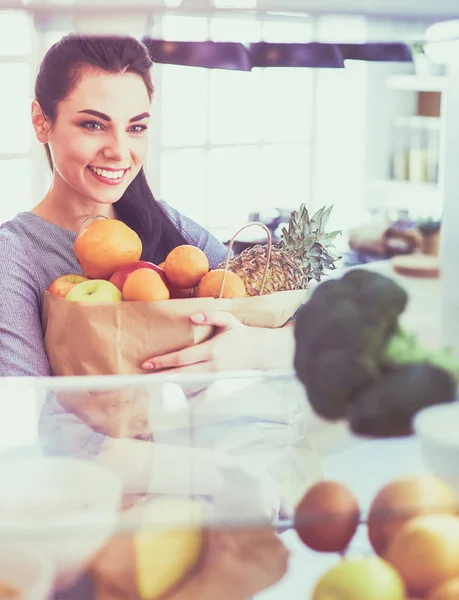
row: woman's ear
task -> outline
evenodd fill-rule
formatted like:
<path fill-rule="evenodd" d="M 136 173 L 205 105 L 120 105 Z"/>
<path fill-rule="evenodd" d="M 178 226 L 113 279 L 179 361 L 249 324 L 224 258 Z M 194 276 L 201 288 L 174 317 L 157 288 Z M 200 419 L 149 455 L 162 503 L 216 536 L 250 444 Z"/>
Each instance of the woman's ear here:
<path fill-rule="evenodd" d="M 32 103 L 31 110 L 32 122 L 35 132 L 38 141 L 44 144 L 48 142 L 49 126 L 49 122 L 44 115 L 38 102 L 35 98 Z"/>

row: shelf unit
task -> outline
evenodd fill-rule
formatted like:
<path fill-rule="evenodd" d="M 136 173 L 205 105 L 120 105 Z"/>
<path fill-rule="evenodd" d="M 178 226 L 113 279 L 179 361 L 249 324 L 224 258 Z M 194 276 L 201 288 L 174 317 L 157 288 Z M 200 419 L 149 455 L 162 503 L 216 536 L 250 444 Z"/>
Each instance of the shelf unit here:
<path fill-rule="evenodd" d="M 440 75 L 424 76 L 412 74 L 413 75 L 395 75 L 387 77 L 386 81 L 386 85 L 391 88 L 398 90 L 412 91 L 417 92 L 443 92 L 447 90 L 448 86 L 448 78 Z"/>
<path fill-rule="evenodd" d="M 366 190 L 368 199 L 367 206 L 368 210 L 379 210 L 383 209 L 395 213 L 400 210 L 405 210 L 414 215 L 428 215 L 434 218 L 440 218 L 443 195 L 441 187 L 439 185 L 431 183 L 416 183 L 404 181 L 390 180 L 372 180 L 368 182 Z"/>
<path fill-rule="evenodd" d="M 376 127 L 370 123 L 373 128 L 373 138 L 369 137 L 367 143 L 371 143 L 372 139 L 380 139 L 380 146 L 376 149 L 371 148 L 365 189 L 367 209 L 373 211 L 407 211 L 413 219 L 425 217 L 441 218 L 443 204 L 442 175 L 442 152 L 444 121 L 444 105 L 449 83 L 448 77 L 441 75 L 419 75 L 411 73 L 390 74 L 381 78 L 379 92 L 384 98 L 379 98 L 374 92 L 373 103 L 379 107 L 372 114 L 372 120 L 379 119 Z"/>

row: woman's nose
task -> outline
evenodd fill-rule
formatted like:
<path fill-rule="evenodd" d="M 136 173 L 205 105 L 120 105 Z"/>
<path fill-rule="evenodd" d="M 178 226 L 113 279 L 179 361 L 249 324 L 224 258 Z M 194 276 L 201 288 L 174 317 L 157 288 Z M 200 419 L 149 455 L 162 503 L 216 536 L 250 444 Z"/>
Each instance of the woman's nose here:
<path fill-rule="evenodd" d="M 112 160 L 120 162 L 130 157 L 129 147 L 128 143 L 128 139 L 126 135 L 121 134 L 117 134 L 112 136 L 105 146 L 103 151 L 104 157 Z"/>

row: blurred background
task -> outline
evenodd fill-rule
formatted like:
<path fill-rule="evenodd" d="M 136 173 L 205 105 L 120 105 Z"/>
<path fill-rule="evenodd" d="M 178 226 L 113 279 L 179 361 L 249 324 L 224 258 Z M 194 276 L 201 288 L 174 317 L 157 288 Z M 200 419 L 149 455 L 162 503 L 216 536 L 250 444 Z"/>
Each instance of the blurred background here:
<path fill-rule="evenodd" d="M 126 20 L 125 14 L 112 14 L 110 23 L 116 28 L 116 19 L 123 23 L 123 31 L 150 42 L 156 88 L 146 172 L 155 196 L 168 202 L 227 242 L 238 228 L 250 220 L 263 220 L 277 238 L 291 211 L 305 203 L 311 212 L 325 205 L 335 205 L 329 228 L 344 230 L 337 247 L 348 265 L 417 250 L 423 233 L 429 237 L 431 254 L 437 252 L 432 236 L 438 232 L 442 211 L 442 165 L 444 109 L 448 78 L 447 68 L 432 62 L 424 51 L 425 32 L 440 16 L 391 19 L 349 15 L 266 12 L 258 13 L 254 0 L 214 0 L 214 11 L 198 11 L 199 2 L 188 2 L 186 14 L 177 9 L 180 1 L 154 0 L 149 18 Z M 30 106 L 38 63 L 51 44 L 70 31 L 89 30 L 90 17 L 64 10 L 72 2 L 39 3 L 35 0 L 13 10 L 4 1 L 0 16 L 0 174 L 3 186 L 0 202 L 0 223 L 35 205 L 44 194 L 50 179 L 42 147 L 35 141 L 30 121 Z M 239 250 L 258 241 L 261 229 L 251 228 L 242 232 L 234 249 Z M 256 10 L 225 11 L 228 6 Z"/>

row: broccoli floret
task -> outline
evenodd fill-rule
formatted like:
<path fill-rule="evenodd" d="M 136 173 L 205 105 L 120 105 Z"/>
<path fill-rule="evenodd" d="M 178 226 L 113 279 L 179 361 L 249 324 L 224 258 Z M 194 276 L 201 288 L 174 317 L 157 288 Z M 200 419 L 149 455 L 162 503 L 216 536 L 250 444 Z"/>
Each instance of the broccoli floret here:
<path fill-rule="evenodd" d="M 397 330 L 391 338 L 386 346 L 382 359 L 386 366 L 409 365 L 407 364 L 424 363 L 438 367 L 448 372 L 457 380 L 459 379 L 459 361 L 455 355 L 448 349 L 442 349 L 433 351 L 425 348 L 420 344 L 415 336 L 405 331 L 400 325 Z"/>
<path fill-rule="evenodd" d="M 352 269 L 341 278 L 325 282 L 318 286 L 306 304 L 298 311 L 295 326 L 295 336 L 296 344 L 294 362 L 296 374 L 305 387 L 311 405 L 320 416 L 329 419 L 338 419 L 349 415 L 349 406 L 357 398 L 366 397 L 362 390 L 370 389 L 395 370 L 402 368 L 401 374 L 392 376 L 397 385 L 417 370 L 403 370 L 404 366 L 425 364 L 438 368 L 459 379 L 459 361 L 448 351 L 433 352 L 424 350 L 414 337 L 404 332 L 399 323 L 399 317 L 406 308 L 408 296 L 405 290 L 390 278 L 365 269 Z M 362 404 L 361 400 L 351 411 L 354 422 Z M 435 371 L 426 369 L 422 376 L 432 376 Z M 403 389 L 397 391 L 396 398 L 403 398 Z M 381 392 L 377 397 L 386 398 L 385 393 Z"/>
<path fill-rule="evenodd" d="M 381 372 L 381 358 L 388 340 L 397 328 L 397 317 L 407 304 L 407 293 L 390 279 L 368 271 L 357 269 L 349 272 L 341 279 L 324 282 L 318 286 L 307 303 L 298 311 L 295 324 L 296 347 L 294 365 L 298 377 L 305 387 L 311 404 L 318 414 L 329 419 L 342 418 L 346 413 L 346 408 L 353 395 L 368 382 L 378 377 Z"/>
<path fill-rule="evenodd" d="M 433 365 L 425 363 L 414 363 L 391 368 L 378 379 L 362 389 L 349 404 L 347 416 L 351 430 L 357 434 L 376 437 L 392 437 L 412 434 L 412 420 L 416 412 L 427 406 L 453 401 L 456 389 L 454 378 L 446 371 Z"/>

